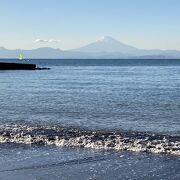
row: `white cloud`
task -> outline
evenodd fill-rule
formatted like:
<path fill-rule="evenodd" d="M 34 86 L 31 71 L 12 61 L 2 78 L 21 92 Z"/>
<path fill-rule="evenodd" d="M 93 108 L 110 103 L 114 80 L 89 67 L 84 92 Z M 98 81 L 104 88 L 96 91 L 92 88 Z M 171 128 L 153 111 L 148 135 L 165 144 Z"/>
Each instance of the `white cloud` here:
<path fill-rule="evenodd" d="M 46 43 L 56 43 L 61 42 L 59 40 L 49 39 L 50 40 L 44 39 L 36 39 L 35 42 Z"/>
<path fill-rule="evenodd" d="M 51 43 L 51 42 L 54 43 L 52 42 L 57 43 L 60 41 L 58 40 L 51 39 L 47 41 Z"/>

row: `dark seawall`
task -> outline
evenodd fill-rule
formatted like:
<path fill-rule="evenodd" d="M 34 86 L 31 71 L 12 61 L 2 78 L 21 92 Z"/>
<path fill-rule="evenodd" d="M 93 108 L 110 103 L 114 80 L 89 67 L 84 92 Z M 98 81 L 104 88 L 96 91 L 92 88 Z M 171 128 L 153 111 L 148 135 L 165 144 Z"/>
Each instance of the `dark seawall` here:
<path fill-rule="evenodd" d="M 0 62 L 0 70 L 36 70 L 36 65 L 34 64 L 28 64 L 14 63 L 8 63 Z"/>

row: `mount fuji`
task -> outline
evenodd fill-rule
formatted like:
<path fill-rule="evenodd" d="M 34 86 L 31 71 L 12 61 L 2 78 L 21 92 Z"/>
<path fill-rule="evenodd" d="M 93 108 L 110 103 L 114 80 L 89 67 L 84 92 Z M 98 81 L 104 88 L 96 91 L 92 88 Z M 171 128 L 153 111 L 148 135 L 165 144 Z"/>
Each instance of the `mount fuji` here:
<path fill-rule="evenodd" d="M 92 43 L 85 46 L 81 47 L 77 49 L 74 50 L 77 51 L 81 52 L 98 53 L 104 53 L 102 52 L 109 53 L 115 53 L 119 52 L 123 54 L 134 54 L 138 52 L 139 50 L 136 48 L 132 46 L 130 46 L 120 42 L 109 36 L 105 36 L 95 42 Z"/>

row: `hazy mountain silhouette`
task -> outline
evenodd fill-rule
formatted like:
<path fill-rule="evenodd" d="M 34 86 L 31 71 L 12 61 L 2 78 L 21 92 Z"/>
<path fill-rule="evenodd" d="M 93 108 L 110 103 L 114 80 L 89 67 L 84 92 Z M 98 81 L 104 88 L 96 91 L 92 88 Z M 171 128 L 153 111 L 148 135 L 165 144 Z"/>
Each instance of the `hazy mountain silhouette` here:
<path fill-rule="evenodd" d="M 17 58 L 19 53 L 23 54 L 24 58 L 44 58 L 48 59 L 52 58 L 57 59 L 84 59 L 91 58 L 95 59 L 102 58 L 108 59 L 106 58 L 144 58 L 146 59 L 151 58 L 155 59 L 156 58 L 180 58 L 180 51 L 174 50 L 165 50 L 153 49 L 151 50 L 139 49 L 135 47 L 120 42 L 109 36 L 106 36 L 96 41 L 82 47 L 70 50 L 64 50 L 47 47 L 45 47 L 29 50 L 22 50 L 18 49 L 14 50 L 9 50 L 3 47 L 0 47 L 0 58 Z"/>

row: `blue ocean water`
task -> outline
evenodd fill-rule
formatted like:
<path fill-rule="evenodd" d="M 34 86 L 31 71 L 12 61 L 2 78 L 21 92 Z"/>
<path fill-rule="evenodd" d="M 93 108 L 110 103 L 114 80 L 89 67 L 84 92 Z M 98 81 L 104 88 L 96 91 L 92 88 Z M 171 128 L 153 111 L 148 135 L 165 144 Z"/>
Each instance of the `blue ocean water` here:
<path fill-rule="evenodd" d="M 35 63 L 42 67 L 51 67 L 50 71 L 0 71 L 0 111 L 1 109 L 0 123 L 17 122 L 23 122 L 57 124 L 84 127 L 95 129 L 116 129 L 142 131 L 160 132 L 176 134 L 180 133 L 180 123 L 179 119 L 180 115 L 180 60 L 31 60 L 30 62 Z"/>
<path fill-rule="evenodd" d="M 67 60 L 51 60 L 30 60 L 23 63 L 35 63 L 40 67 L 50 67 L 50 70 L 23 71 L 0 71 L 0 175 L 0 179 L 119 179 L 179 179 L 180 175 L 179 171 L 180 161 L 179 157 L 180 149 L 180 60 Z M 0 60 L 8 62 L 19 62 L 16 60 Z M 157 154 L 145 153 L 147 152 L 154 152 Z M 135 153 L 127 151 L 135 151 Z"/>

